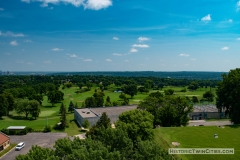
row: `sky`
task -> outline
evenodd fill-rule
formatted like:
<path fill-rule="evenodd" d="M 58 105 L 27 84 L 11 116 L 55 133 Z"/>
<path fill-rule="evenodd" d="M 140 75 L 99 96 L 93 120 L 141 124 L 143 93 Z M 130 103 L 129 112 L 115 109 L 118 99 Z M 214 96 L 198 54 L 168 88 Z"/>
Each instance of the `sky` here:
<path fill-rule="evenodd" d="M 240 0 L 185 0 L 183 1 L 175 0 L 68 0 L 0 0 L 0 70 L 5 71 L 222 71 L 227 72 L 232 69 L 239 68 L 240 62 Z"/>

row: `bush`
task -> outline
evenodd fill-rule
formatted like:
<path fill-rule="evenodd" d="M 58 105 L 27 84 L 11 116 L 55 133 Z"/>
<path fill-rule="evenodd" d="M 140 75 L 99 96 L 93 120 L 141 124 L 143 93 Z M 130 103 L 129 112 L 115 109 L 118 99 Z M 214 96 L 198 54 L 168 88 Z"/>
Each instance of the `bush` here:
<path fill-rule="evenodd" d="M 114 105 L 112 106 L 119 106 L 120 105 L 119 102 L 115 101 L 114 100 L 112 104 Z"/>
<path fill-rule="evenodd" d="M 45 126 L 44 130 L 42 131 L 45 132 L 51 132 L 51 127 L 49 126 Z"/>
<path fill-rule="evenodd" d="M 84 120 L 82 124 L 83 127 L 85 128 L 89 128 L 90 126 L 90 124 L 88 120 Z"/>

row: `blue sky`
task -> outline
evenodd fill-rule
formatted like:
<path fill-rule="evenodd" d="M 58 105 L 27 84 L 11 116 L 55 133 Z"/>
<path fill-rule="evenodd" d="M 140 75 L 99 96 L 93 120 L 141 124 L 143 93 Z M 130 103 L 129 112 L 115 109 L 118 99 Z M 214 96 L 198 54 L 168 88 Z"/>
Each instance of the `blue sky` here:
<path fill-rule="evenodd" d="M 0 0 L 0 70 L 7 71 L 228 71 L 231 69 L 239 68 L 240 60 L 240 0 L 234 0 L 153 0 L 149 1 L 145 0 Z"/>

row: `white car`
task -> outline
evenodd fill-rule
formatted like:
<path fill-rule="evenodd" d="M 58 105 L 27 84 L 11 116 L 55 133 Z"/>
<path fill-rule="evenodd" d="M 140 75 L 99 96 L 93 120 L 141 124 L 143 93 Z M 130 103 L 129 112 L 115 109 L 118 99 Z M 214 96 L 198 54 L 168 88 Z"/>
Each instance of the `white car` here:
<path fill-rule="evenodd" d="M 16 146 L 15 150 L 22 150 L 20 149 L 24 148 L 25 144 L 24 142 L 21 142 Z"/>

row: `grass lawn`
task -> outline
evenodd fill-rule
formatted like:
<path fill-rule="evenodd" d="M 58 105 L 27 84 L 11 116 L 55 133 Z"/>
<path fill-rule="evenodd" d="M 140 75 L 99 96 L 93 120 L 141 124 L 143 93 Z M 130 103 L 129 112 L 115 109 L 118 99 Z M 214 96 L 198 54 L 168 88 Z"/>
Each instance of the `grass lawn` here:
<path fill-rule="evenodd" d="M 233 126 L 225 126 L 225 128 L 219 128 L 216 126 L 193 127 L 167 127 L 163 128 L 155 129 L 155 140 L 159 143 L 166 149 L 170 148 L 174 148 L 171 143 L 174 142 L 179 142 L 180 144 L 179 148 L 234 148 L 234 155 L 182 155 L 178 155 L 176 156 L 180 158 L 186 160 L 222 160 L 229 159 L 236 160 L 240 159 L 240 144 L 239 146 L 240 138 L 239 134 L 240 132 L 240 126 L 235 125 Z M 213 136 L 214 134 L 218 134 L 219 138 L 214 138 Z"/>

